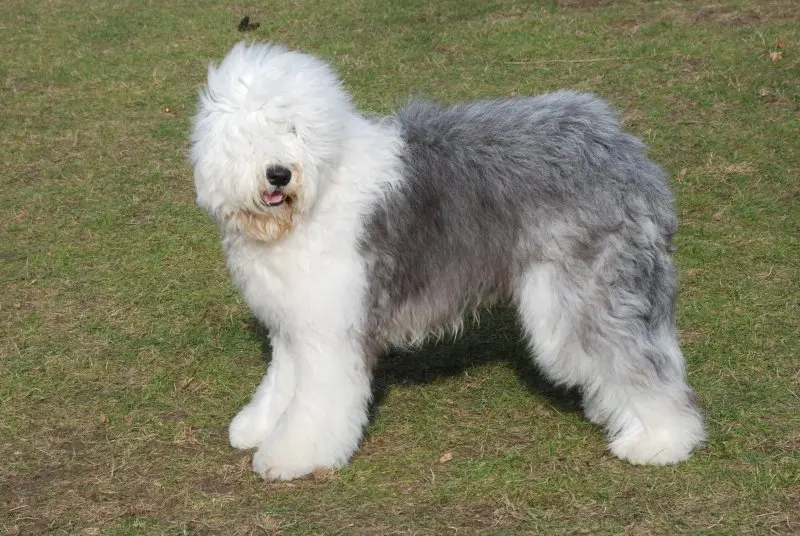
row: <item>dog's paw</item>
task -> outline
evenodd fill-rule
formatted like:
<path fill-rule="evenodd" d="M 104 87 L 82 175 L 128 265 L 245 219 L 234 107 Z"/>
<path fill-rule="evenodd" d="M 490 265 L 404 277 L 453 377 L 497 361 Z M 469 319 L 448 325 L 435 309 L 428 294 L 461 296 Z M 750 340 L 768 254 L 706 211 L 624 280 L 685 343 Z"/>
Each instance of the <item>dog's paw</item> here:
<path fill-rule="evenodd" d="M 251 404 L 244 407 L 235 417 L 231 422 L 229 426 L 229 441 L 232 447 L 243 450 L 254 448 L 265 441 L 271 431 L 267 417 L 264 413 L 265 409 L 257 405 Z"/>
<path fill-rule="evenodd" d="M 679 431 L 663 428 L 658 429 L 640 430 L 633 433 L 621 435 L 609 443 L 609 448 L 614 455 L 635 465 L 666 465 L 681 462 L 689 458 L 696 447 L 705 439 L 702 430 L 683 430 Z"/>
<path fill-rule="evenodd" d="M 267 480 L 289 480 L 305 476 L 317 470 L 330 470 L 345 466 L 357 447 L 359 437 L 352 438 L 341 433 L 353 432 L 345 427 L 329 427 L 330 421 L 312 421 L 306 414 L 305 418 L 289 411 L 283 415 L 274 432 L 260 445 L 253 458 L 253 470 Z"/>
<path fill-rule="evenodd" d="M 302 477 L 320 469 L 333 469 L 343 465 L 324 460 L 312 445 L 310 440 L 300 443 L 284 438 L 276 440 L 269 440 L 256 451 L 253 460 L 253 470 L 267 480 L 290 480 Z"/>
<path fill-rule="evenodd" d="M 283 481 L 296 479 L 312 473 L 318 466 L 299 455 L 288 456 L 281 453 L 274 452 L 270 449 L 259 449 L 253 457 L 253 470 L 266 480 L 276 481 L 281 480 Z"/>

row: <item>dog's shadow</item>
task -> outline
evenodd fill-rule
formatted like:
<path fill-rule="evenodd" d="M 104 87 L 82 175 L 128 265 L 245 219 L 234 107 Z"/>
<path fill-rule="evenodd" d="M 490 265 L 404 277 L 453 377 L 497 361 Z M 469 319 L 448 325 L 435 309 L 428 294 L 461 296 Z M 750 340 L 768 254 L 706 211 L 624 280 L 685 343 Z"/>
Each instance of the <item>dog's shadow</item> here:
<path fill-rule="evenodd" d="M 562 412 L 580 412 L 580 395 L 575 389 L 563 389 L 549 381 L 537 368 L 514 311 L 510 309 L 495 308 L 482 312 L 479 322 L 466 323 L 462 334 L 456 338 L 448 334 L 438 340 L 431 340 L 418 349 L 397 349 L 389 351 L 380 357 L 373 379 L 373 399 L 370 410 L 370 423 L 374 418 L 381 404 L 392 387 L 398 385 L 414 385 L 434 383 L 447 378 L 462 376 L 469 370 L 499 362 L 507 363 L 532 394 L 544 397 L 551 406 Z M 271 357 L 271 349 L 267 332 L 254 317 L 251 321 L 251 328 L 262 345 L 262 356 L 267 363 Z"/>

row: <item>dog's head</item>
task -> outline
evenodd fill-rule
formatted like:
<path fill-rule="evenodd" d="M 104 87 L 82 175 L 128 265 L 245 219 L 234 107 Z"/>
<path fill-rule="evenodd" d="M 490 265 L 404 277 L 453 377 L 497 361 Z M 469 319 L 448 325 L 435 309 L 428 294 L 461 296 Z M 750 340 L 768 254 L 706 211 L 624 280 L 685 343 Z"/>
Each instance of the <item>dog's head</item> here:
<path fill-rule="evenodd" d="M 277 45 L 237 43 L 218 66 L 209 66 L 207 84 L 201 92 L 191 138 L 190 162 L 193 167 L 197 201 L 221 226 L 224 232 L 241 233 L 267 243 L 281 238 L 312 210 L 316 200 L 333 176 L 338 166 L 349 120 L 353 115 L 349 97 L 328 65 L 312 56 L 287 50 Z"/>

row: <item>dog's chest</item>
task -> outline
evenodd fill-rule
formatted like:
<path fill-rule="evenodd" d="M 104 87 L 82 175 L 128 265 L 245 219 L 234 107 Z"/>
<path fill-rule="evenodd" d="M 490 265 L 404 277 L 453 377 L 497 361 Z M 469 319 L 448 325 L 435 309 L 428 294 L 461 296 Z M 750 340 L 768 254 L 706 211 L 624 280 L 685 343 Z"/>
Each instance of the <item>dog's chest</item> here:
<path fill-rule="evenodd" d="M 330 325 L 332 321 L 357 321 L 353 316 L 356 303 L 361 303 L 364 290 L 364 272 L 361 260 L 352 248 L 332 248 L 311 242 L 282 244 L 267 247 L 251 241 L 235 240 L 226 243 L 227 264 L 233 280 L 254 313 L 271 329 L 310 330 L 319 325 Z"/>

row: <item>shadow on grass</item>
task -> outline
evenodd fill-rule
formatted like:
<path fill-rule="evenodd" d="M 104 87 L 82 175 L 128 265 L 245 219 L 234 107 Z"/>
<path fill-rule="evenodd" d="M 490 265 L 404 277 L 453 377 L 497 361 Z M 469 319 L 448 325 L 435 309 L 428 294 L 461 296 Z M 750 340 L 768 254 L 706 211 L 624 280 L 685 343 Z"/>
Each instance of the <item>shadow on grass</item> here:
<path fill-rule="evenodd" d="M 374 373 L 373 386 L 373 400 L 370 411 L 370 423 L 392 385 L 414 385 L 435 383 L 444 379 L 463 375 L 466 371 L 499 362 L 507 363 L 532 394 L 544 397 L 551 406 L 562 412 L 577 412 L 581 410 L 579 393 L 573 389 L 564 389 L 553 384 L 540 372 L 534 364 L 514 311 L 506 308 L 496 308 L 481 313 L 480 322 L 467 323 L 461 336 L 457 338 L 447 336 L 438 341 L 430 341 L 420 348 L 411 350 L 395 349 L 382 356 Z M 267 330 L 253 317 L 250 327 L 261 342 L 262 356 L 266 363 L 270 360 L 271 352 Z"/>
<path fill-rule="evenodd" d="M 479 322 L 469 323 L 465 326 L 464 332 L 459 338 L 445 337 L 439 341 L 430 341 L 421 348 L 414 350 L 395 350 L 382 357 L 375 373 L 373 386 L 374 398 L 371 414 L 374 414 L 391 387 L 395 385 L 422 384 L 434 383 L 443 379 L 464 375 L 466 371 L 495 363 L 507 363 L 532 394 L 544 397 L 556 410 L 569 412 L 580 411 L 580 397 L 577 391 L 556 386 L 545 377 L 533 363 L 532 355 L 525 340 L 514 311 L 510 309 L 496 308 L 482 313 Z"/>

